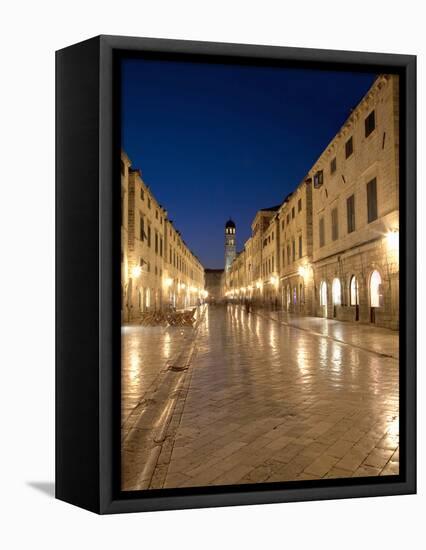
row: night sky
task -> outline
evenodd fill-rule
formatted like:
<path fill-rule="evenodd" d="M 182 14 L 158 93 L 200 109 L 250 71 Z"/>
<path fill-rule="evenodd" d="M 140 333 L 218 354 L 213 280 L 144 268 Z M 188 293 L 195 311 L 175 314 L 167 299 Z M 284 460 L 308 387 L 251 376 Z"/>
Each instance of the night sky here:
<path fill-rule="evenodd" d="M 156 198 L 167 210 L 176 228 L 180 230 L 186 243 L 207 268 L 222 268 L 224 264 L 224 224 L 231 216 L 237 227 L 237 250 L 242 249 L 251 232 L 250 225 L 258 209 L 278 204 L 297 186 L 373 82 L 375 74 L 316 71 L 308 70 L 129 59 L 122 62 L 122 146 L 131 160 L 134 168 L 140 168 L 145 183 L 150 186 Z"/>

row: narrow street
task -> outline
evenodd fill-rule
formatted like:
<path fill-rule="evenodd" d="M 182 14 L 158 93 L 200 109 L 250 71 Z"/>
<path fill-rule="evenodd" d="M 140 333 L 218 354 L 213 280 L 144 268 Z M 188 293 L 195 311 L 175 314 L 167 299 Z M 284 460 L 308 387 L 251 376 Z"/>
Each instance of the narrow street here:
<path fill-rule="evenodd" d="M 398 441 L 398 333 L 373 327 L 313 318 L 291 318 L 280 313 L 263 310 L 248 314 L 240 305 L 206 306 L 199 314 L 196 328 L 124 327 L 122 331 L 123 366 L 122 371 L 122 466 L 123 488 L 132 489 L 218 485 L 342 477 L 398 474 L 399 468 Z"/>

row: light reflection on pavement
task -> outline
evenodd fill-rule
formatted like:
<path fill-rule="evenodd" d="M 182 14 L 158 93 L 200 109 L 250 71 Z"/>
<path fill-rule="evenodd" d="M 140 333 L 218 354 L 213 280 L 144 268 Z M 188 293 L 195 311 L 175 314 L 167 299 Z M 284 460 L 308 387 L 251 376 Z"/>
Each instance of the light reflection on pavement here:
<path fill-rule="evenodd" d="M 177 429 L 168 436 L 168 456 L 163 454 L 161 476 L 155 476 L 151 487 L 199 486 L 322 478 L 397 474 L 399 470 L 398 439 L 398 360 L 398 334 L 384 329 L 315 319 L 290 318 L 279 312 L 246 313 L 240 306 L 210 306 L 199 330 L 196 353 L 190 367 L 190 385 L 175 423 Z M 129 327 L 123 330 L 123 420 L 155 383 L 159 372 L 179 354 L 179 350 L 190 342 L 192 329 Z"/>

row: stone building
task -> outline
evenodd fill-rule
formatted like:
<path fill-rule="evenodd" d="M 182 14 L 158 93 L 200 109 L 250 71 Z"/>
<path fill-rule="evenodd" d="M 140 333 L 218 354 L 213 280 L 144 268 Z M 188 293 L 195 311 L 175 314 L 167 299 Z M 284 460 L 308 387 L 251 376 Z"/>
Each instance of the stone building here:
<path fill-rule="evenodd" d="M 185 243 L 180 232 L 174 226 L 172 220 L 166 219 L 165 224 L 165 247 L 164 270 L 164 280 L 163 291 L 167 300 L 167 304 L 180 309 L 195 305 L 204 298 L 205 292 L 205 281 L 204 268 L 198 259 L 191 251 Z"/>
<path fill-rule="evenodd" d="M 399 259 L 398 255 L 399 227 L 399 98 L 398 76 L 380 75 L 366 95 L 352 112 L 349 118 L 309 172 L 313 182 L 313 255 L 316 315 L 352 321 L 369 322 L 396 329 L 399 325 Z"/>
<path fill-rule="evenodd" d="M 204 268 L 187 246 L 169 218 L 167 212 L 158 202 L 150 189 L 143 180 L 140 170 L 132 168 L 129 159 L 123 152 L 121 157 L 122 177 L 122 321 L 131 321 L 140 317 L 141 313 L 148 310 L 158 310 L 168 307 L 185 308 L 196 304 L 204 297 Z"/>
<path fill-rule="evenodd" d="M 232 263 L 229 271 L 227 275 L 228 279 L 228 287 L 234 299 L 243 300 L 245 296 L 247 291 L 246 286 L 247 282 L 246 271 L 245 250 L 241 250 L 236 256 Z"/>
<path fill-rule="evenodd" d="M 264 303 L 264 292 L 263 287 L 266 280 L 268 285 L 271 283 L 270 274 L 263 271 L 264 262 L 264 255 L 263 251 L 266 232 L 270 231 L 270 221 L 275 216 L 279 206 L 276 206 L 268 208 L 262 209 L 257 212 L 252 224 L 252 235 L 246 242 L 243 250 L 236 255 L 229 269 L 225 274 L 224 285 L 224 294 L 229 299 L 240 301 L 247 299 L 253 300 L 259 303 Z M 270 290 L 268 286 L 268 298 L 270 294 Z"/>
<path fill-rule="evenodd" d="M 299 185 L 279 206 L 258 211 L 252 223 L 252 234 L 241 253 L 232 261 L 224 283 L 224 291 L 229 299 L 238 300 L 247 296 L 264 306 L 278 305 L 291 313 L 320 316 L 350 321 L 357 321 L 395 329 L 399 327 L 399 85 L 397 75 L 380 75 Z"/>
<path fill-rule="evenodd" d="M 130 161 L 124 151 L 121 156 L 121 311 L 122 323 L 125 319 L 126 305 L 126 285 L 128 269 L 128 190 Z"/>
<path fill-rule="evenodd" d="M 209 269 L 205 268 L 205 289 L 207 293 L 207 299 L 208 303 L 220 303 L 223 299 L 223 288 L 224 284 L 223 280 L 224 276 L 224 269 Z"/>
<path fill-rule="evenodd" d="M 280 247 L 280 237 L 278 225 L 278 211 L 273 214 L 264 233 L 262 243 L 262 253 L 261 276 L 263 295 L 263 301 L 265 305 L 277 307 L 279 302 L 279 283 L 280 261 L 279 251 Z"/>
<path fill-rule="evenodd" d="M 265 235 L 268 232 L 271 219 L 274 217 L 279 208 L 279 205 L 262 209 L 257 212 L 251 226 L 252 230 L 251 245 L 251 256 L 249 262 L 251 274 L 252 286 L 250 290 L 252 299 L 259 303 L 263 303 L 264 299 L 264 294 L 263 289 L 265 280 L 269 275 L 264 274 L 263 268 L 264 264 L 264 252 Z M 270 252 L 266 249 L 265 254 Z"/>
<path fill-rule="evenodd" d="M 295 191 L 286 197 L 278 212 L 277 228 L 279 232 L 279 267 L 281 307 L 286 311 L 310 315 L 313 313 L 313 288 L 312 255 L 312 180 L 308 178 L 298 185 Z"/>

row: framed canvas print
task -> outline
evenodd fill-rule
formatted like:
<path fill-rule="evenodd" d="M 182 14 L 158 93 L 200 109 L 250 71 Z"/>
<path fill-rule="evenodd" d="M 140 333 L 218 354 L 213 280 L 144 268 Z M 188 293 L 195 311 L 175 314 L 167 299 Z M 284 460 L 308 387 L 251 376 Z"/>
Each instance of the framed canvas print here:
<path fill-rule="evenodd" d="M 57 218 L 56 497 L 98 513 L 108 513 L 415 493 L 416 485 L 415 349 L 416 307 L 415 56 L 102 36 L 57 51 L 56 107 L 57 117 Z"/>

